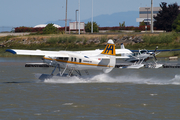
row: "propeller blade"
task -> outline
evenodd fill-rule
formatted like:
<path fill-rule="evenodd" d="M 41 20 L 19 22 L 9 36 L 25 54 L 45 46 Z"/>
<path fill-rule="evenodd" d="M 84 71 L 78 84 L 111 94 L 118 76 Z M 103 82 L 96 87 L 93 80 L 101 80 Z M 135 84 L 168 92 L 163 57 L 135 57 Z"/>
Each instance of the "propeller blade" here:
<path fill-rule="evenodd" d="M 154 53 L 155 53 L 158 48 L 158 46 L 156 46 Z"/>
<path fill-rule="evenodd" d="M 157 59 L 154 53 L 153 55 L 155 60 L 157 61 Z"/>
<path fill-rule="evenodd" d="M 156 54 L 155 53 L 158 48 L 158 46 L 156 46 L 155 50 L 153 55 L 155 60 L 157 61 Z"/>

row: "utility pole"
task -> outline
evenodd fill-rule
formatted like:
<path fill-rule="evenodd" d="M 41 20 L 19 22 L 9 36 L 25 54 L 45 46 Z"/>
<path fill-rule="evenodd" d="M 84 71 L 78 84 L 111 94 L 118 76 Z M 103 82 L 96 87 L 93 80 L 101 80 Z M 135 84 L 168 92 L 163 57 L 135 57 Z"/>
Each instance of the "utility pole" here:
<path fill-rule="evenodd" d="M 67 27 L 67 0 L 66 1 L 66 8 L 65 21 L 65 33 L 66 35 Z"/>
<path fill-rule="evenodd" d="M 80 0 L 79 1 L 79 36 L 80 34 Z"/>
<path fill-rule="evenodd" d="M 148 24 L 148 10 L 151 8 L 145 8 L 147 11 L 147 26 Z"/>
<path fill-rule="evenodd" d="M 155 32 L 153 30 L 153 0 L 151 0 L 151 33 Z"/>
<path fill-rule="evenodd" d="M 78 23 L 77 18 L 77 13 L 78 9 L 77 8 L 76 13 L 76 31 L 77 29 L 78 24 L 77 23 Z"/>
<path fill-rule="evenodd" d="M 92 1 L 92 15 L 91 28 L 91 33 L 93 33 L 93 0 Z"/>

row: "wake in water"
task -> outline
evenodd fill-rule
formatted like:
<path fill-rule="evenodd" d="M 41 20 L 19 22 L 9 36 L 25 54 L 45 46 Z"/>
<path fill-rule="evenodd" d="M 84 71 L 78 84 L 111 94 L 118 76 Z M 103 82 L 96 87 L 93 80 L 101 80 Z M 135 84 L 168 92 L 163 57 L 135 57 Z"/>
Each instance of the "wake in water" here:
<path fill-rule="evenodd" d="M 180 75 L 175 75 L 175 77 L 171 79 L 162 79 L 153 77 L 149 78 L 144 78 L 137 75 L 127 75 L 115 76 L 111 76 L 108 74 L 100 74 L 92 77 L 88 76 L 84 77 L 79 77 L 75 76 L 71 77 L 59 77 L 55 76 L 49 79 L 46 79 L 42 82 L 49 83 L 68 83 L 66 84 L 72 83 L 70 84 L 79 83 L 124 83 L 141 84 L 158 85 L 180 85 Z"/>
<path fill-rule="evenodd" d="M 169 81 L 173 84 L 176 85 L 180 85 L 180 75 L 175 75 L 175 77 L 171 80 Z"/>

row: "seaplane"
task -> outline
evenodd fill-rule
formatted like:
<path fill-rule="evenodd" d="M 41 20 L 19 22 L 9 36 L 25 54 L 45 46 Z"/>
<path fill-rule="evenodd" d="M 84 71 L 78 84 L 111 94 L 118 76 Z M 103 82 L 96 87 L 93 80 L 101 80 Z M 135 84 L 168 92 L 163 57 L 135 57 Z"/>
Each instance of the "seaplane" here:
<path fill-rule="evenodd" d="M 154 49 L 156 50 L 148 50 L 144 49 L 140 50 L 129 50 L 132 52 L 129 54 L 122 54 L 122 56 L 126 57 L 125 61 L 130 62 L 134 62 L 132 63 L 137 62 L 141 62 L 149 60 L 150 58 L 154 58 L 157 62 L 156 54 L 157 55 L 161 52 L 156 53 L 158 48 L 158 46 Z M 121 43 L 121 49 L 125 49 L 124 45 L 125 44 Z"/>
<path fill-rule="evenodd" d="M 29 63 L 29 65 L 44 65 L 42 64 L 48 65 L 54 67 L 54 68 L 51 74 L 42 74 L 39 78 L 39 79 L 43 79 L 50 78 L 53 76 L 65 77 L 69 77 L 74 76 L 74 72 L 76 72 L 78 76 L 81 76 L 81 71 L 96 70 L 100 70 L 104 72 L 104 73 L 108 73 L 115 67 L 116 61 L 116 52 L 119 54 L 127 54 L 131 53 L 131 51 L 127 49 L 120 49 L 116 50 L 115 47 L 113 40 L 109 39 L 111 40 L 108 40 L 107 44 L 104 50 L 100 50 L 80 51 L 52 51 L 32 50 L 27 50 L 11 49 L 7 49 L 6 52 L 11 52 L 9 53 L 20 55 L 43 56 L 42 61 L 43 59 L 43 63 Z M 54 75 L 54 71 L 57 69 L 59 70 L 57 75 Z"/>
<path fill-rule="evenodd" d="M 175 51 L 180 51 L 180 49 L 170 49 L 158 50 L 158 46 L 154 49 L 156 50 L 148 50 L 144 49 L 140 50 L 129 50 L 132 52 L 130 53 L 121 54 L 121 57 L 122 55 L 125 59 L 125 61 L 130 62 L 134 63 L 133 64 L 133 65 L 126 67 L 129 68 L 140 68 L 144 66 L 147 68 L 157 68 L 162 67 L 162 64 L 157 64 L 157 60 L 156 55 L 157 55 L 162 52 Z M 150 59 L 151 59 L 154 58 L 153 62 L 154 60 L 154 63 L 152 64 L 148 64 L 144 65 L 143 62 L 145 62 Z M 121 43 L 121 49 L 125 49 L 124 45 L 125 44 Z"/>

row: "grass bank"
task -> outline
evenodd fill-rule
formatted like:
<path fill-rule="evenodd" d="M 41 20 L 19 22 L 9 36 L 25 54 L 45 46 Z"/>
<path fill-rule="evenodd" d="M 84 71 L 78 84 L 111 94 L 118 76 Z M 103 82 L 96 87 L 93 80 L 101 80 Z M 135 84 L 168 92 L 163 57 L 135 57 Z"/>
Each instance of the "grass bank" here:
<path fill-rule="evenodd" d="M 133 34 L 135 33 L 124 34 L 104 35 L 105 34 L 100 35 L 92 34 L 72 35 L 67 34 L 65 35 L 60 34 L 44 35 L 39 35 L 19 36 L 12 36 L 0 37 L 0 46 L 1 44 L 0 51 L 0 56 L 14 56 L 14 55 L 6 53 L 4 53 L 6 49 L 27 49 L 36 50 L 34 49 L 49 50 L 55 51 L 64 50 L 91 50 L 99 48 L 99 49 L 103 49 L 108 39 L 113 39 L 115 42 L 117 47 L 119 48 L 120 42 L 121 42 L 125 43 L 125 47 L 129 49 L 137 50 L 138 49 L 149 49 L 154 50 L 158 45 L 159 49 L 180 49 L 180 33 L 176 33 L 172 32 L 171 33 L 151 34 Z M 140 43 L 136 43 L 128 39 L 125 41 L 121 39 L 125 36 L 127 36 L 127 38 L 133 38 L 139 36 L 144 40 Z M 180 52 L 165 52 L 162 57 L 167 56 L 175 56 L 173 55 L 179 56 Z"/>

